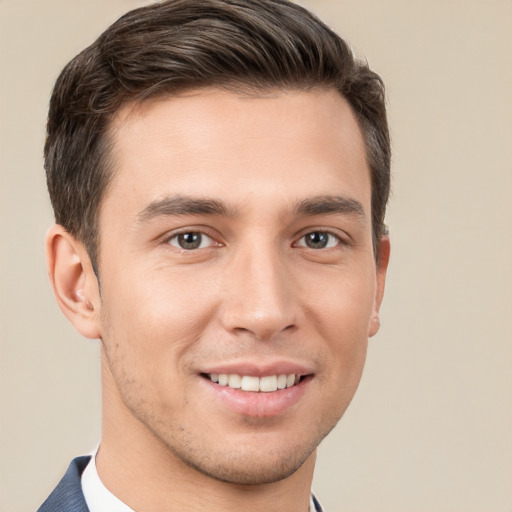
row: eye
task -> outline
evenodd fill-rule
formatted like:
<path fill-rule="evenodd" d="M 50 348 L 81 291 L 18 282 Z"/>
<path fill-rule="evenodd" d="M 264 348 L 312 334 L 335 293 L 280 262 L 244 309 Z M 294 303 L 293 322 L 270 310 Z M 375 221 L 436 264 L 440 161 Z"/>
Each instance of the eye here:
<path fill-rule="evenodd" d="M 324 231 L 313 231 L 301 237 L 297 243 L 297 246 L 306 247 L 313 249 L 322 249 L 331 248 L 336 246 L 340 243 L 340 239 L 336 236 L 331 233 Z"/>
<path fill-rule="evenodd" d="M 180 249 L 190 251 L 204 248 L 212 246 L 214 243 L 213 239 L 204 233 L 191 231 L 192 232 L 187 232 L 179 233 L 169 238 L 168 243 L 173 246 Z"/>

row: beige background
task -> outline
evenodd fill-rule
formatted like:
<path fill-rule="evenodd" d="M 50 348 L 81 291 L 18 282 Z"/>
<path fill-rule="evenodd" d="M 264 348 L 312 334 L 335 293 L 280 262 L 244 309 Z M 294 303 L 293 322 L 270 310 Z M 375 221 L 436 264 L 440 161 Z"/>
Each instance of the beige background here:
<path fill-rule="evenodd" d="M 380 335 L 371 341 L 367 366 L 360 390 L 345 417 L 321 447 L 315 486 L 327 512 L 512 512 L 512 346 L 510 333 L 512 294 L 512 1 L 309 0 L 306 4 L 351 41 L 358 53 L 365 56 L 387 82 L 394 151 L 394 193 L 388 215 L 394 249 Z M 54 304 L 43 263 L 43 236 L 52 219 L 46 192 L 41 159 L 47 101 L 51 87 L 61 67 L 121 13 L 142 2 L 127 0 L 0 0 L 0 249 L 0 365 L 1 442 L 0 447 L 0 511 L 11 512 L 35 510 L 57 482 L 73 456 L 90 451 L 98 440 L 100 419 L 98 344 L 79 338 Z"/>

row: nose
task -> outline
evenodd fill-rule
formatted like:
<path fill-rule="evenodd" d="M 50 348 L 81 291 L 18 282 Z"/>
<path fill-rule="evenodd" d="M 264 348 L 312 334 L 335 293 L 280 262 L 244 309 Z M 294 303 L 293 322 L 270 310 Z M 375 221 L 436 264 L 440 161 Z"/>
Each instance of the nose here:
<path fill-rule="evenodd" d="M 261 244 L 257 249 L 253 246 L 234 255 L 226 270 L 224 278 L 225 292 L 220 314 L 222 323 L 225 329 L 236 334 L 245 333 L 261 340 L 269 340 L 286 330 L 290 331 L 297 326 L 299 309 L 295 294 L 293 280 L 286 263 L 279 255 L 278 251 L 271 247 L 262 248 Z"/>

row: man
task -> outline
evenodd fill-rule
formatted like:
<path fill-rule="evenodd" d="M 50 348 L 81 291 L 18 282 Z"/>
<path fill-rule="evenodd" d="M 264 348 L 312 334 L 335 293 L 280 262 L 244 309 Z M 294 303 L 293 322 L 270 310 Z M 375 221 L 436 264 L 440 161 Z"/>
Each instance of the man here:
<path fill-rule="evenodd" d="M 135 10 L 122 17 L 66 67 L 57 81 L 51 100 L 45 156 L 48 184 L 57 222 L 47 235 L 47 256 L 50 279 L 60 308 L 83 336 L 101 339 L 103 403 L 102 440 L 94 457 L 79 457 L 39 511 L 295 511 L 322 510 L 310 493 L 317 446 L 342 416 L 355 392 L 362 373 L 368 338 L 377 332 L 390 246 L 382 225 L 389 191 L 390 152 L 382 82 L 364 63 L 355 61 L 347 45 L 309 12 L 284 0 L 170 0 Z"/>

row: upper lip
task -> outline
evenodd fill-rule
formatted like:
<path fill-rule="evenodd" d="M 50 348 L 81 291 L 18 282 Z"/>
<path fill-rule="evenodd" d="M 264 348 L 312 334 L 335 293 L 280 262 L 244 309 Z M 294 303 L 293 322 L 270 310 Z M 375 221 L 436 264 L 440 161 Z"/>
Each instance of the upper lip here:
<path fill-rule="evenodd" d="M 259 377 L 285 374 L 308 375 L 313 373 L 312 369 L 309 365 L 283 360 L 278 361 L 264 362 L 244 361 L 215 364 L 201 369 L 200 373 L 207 374 L 235 374 Z"/>

